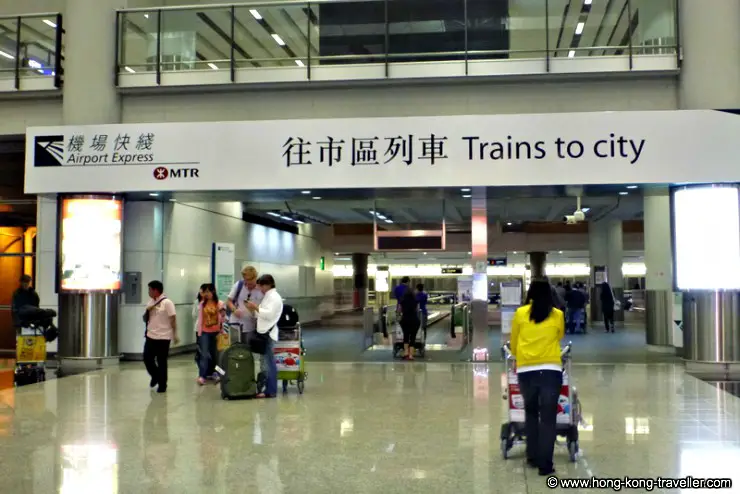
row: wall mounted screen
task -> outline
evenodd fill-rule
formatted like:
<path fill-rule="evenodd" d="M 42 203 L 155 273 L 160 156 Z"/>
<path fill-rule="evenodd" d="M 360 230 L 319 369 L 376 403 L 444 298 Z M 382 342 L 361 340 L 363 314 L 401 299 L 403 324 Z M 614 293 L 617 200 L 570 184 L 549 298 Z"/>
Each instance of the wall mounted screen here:
<path fill-rule="evenodd" d="M 123 201 L 119 199 L 107 198 L 64 198 L 60 205 L 59 284 L 61 291 L 116 291 L 121 289 L 122 225 Z"/>
<path fill-rule="evenodd" d="M 675 257 L 674 262 L 676 285 L 678 290 L 727 289 L 740 289 L 740 199 L 738 186 L 700 186 L 673 190 L 673 216 Z"/>

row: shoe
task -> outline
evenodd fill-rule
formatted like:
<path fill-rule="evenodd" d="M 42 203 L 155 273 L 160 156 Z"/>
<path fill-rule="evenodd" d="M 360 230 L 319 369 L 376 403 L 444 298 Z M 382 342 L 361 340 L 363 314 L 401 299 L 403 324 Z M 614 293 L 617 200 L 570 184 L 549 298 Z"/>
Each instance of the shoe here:
<path fill-rule="evenodd" d="M 197 383 L 202 386 L 206 384 L 206 379 L 201 377 L 198 377 L 197 379 Z"/>
<path fill-rule="evenodd" d="M 546 476 L 553 475 L 555 472 L 554 466 L 549 468 L 539 468 L 538 471 L 538 475 L 542 476 Z"/>
<path fill-rule="evenodd" d="M 165 386 L 159 386 L 157 389 L 157 393 L 166 393 L 167 387 Z"/>
<path fill-rule="evenodd" d="M 156 387 L 158 383 L 155 377 L 150 380 L 150 385 L 149 383 L 150 388 L 154 388 Z"/>

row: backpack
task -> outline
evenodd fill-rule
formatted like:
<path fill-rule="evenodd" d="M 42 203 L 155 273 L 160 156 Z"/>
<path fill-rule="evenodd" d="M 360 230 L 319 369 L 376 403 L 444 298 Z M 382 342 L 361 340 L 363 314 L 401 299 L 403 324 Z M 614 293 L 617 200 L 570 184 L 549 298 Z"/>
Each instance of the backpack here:
<path fill-rule="evenodd" d="M 290 305 L 284 304 L 281 316 L 276 326 L 280 329 L 294 329 L 298 325 L 299 319 L 297 311 Z"/>
<path fill-rule="evenodd" d="M 244 281 L 243 280 L 239 280 L 237 284 L 236 292 L 234 297 L 233 300 L 234 305 L 236 306 L 238 302 L 239 297 L 244 285 Z M 227 305 L 226 310 L 226 316 L 229 317 L 231 316 L 232 312 Z"/>

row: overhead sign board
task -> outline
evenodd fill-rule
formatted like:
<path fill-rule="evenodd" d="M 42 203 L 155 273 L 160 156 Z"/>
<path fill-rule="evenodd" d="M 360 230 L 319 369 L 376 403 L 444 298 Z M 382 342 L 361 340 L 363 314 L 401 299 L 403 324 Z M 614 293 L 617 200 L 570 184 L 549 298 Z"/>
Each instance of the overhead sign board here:
<path fill-rule="evenodd" d="M 497 258 L 489 258 L 488 261 L 488 265 L 491 266 L 507 266 L 507 258 L 505 257 L 501 257 Z"/>
<path fill-rule="evenodd" d="M 34 127 L 27 129 L 25 193 L 249 190 L 322 189 L 333 188 L 439 187 L 649 183 L 740 182 L 740 169 L 736 161 L 740 151 L 740 115 L 710 110 L 452 116 L 232 122 L 207 122 L 48 127 Z"/>
<path fill-rule="evenodd" d="M 463 268 L 461 267 L 444 267 L 442 268 L 441 269 L 441 274 L 462 274 L 463 272 Z"/>

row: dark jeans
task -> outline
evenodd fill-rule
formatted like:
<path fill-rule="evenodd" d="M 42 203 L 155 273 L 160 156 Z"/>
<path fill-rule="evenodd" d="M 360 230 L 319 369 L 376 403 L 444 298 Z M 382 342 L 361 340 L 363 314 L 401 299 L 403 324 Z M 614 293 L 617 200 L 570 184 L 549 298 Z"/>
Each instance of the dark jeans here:
<path fill-rule="evenodd" d="M 198 343 L 200 352 L 200 356 L 198 364 L 199 372 L 199 377 L 206 379 L 214 374 L 217 360 L 217 337 L 218 333 L 209 333 L 203 332 L 198 338 Z"/>
<path fill-rule="evenodd" d="M 553 370 L 542 370 L 518 373 L 518 379 L 525 406 L 525 419 L 526 449 L 527 459 L 532 461 L 541 469 L 549 470 L 553 468 L 553 460 L 554 446 L 556 439 L 556 422 L 558 406 L 558 401 L 562 384 L 562 372 Z"/>
<path fill-rule="evenodd" d="M 166 389 L 168 377 L 168 365 L 167 361 L 170 347 L 170 340 L 157 340 L 146 337 L 143 358 L 147 371 L 153 380 L 155 380 L 161 389 Z"/>
<path fill-rule="evenodd" d="M 615 314 L 614 309 L 610 310 L 606 307 L 603 311 L 604 321 L 606 332 L 613 331 L 615 326 L 614 321 Z"/>
<path fill-rule="evenodd" d="M 567 319 L 568 317 L 566 328 L 569 332 L 575 332 L 577 326 L 581 331 L 585 332 L 586 327 L 582 325 L 584 318 L 584 313 L 585 309 L 570 308 L 567 312 Z"/>
<path fill-rule="evenodd" d="M 274 355 L 274 350 L 275 342 L 269 337 L 268 340 L 265 353 L 261 357 L 261 370 L 266 373 L 266 386 L 264 392 L 266 396 L 276 396 L 278 391 L 277 368 Z"/>

